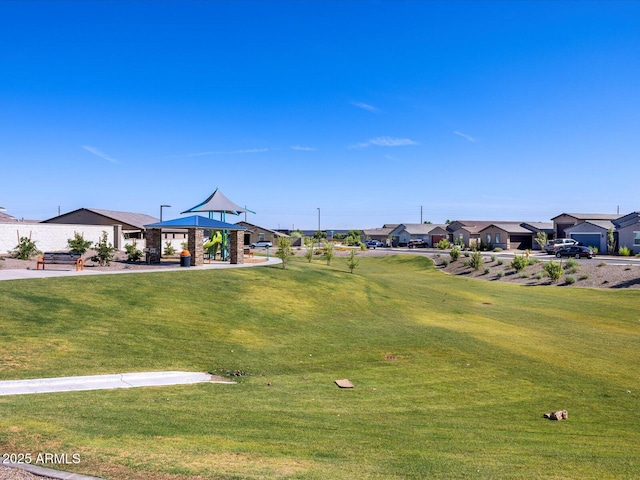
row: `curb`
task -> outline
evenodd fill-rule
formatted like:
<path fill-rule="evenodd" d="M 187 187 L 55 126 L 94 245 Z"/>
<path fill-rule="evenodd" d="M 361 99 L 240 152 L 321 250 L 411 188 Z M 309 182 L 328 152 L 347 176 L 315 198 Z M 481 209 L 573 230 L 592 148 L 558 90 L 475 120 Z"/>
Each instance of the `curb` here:
<path fill-rule="evenodd" d="M 98 477 L 88 476 L 75 473 L 65 472 L 42 467 L 36 465 L 24 464 L 4 463 L 0 465 L 12 468 L 24 470 L 35 475 L 56 480 L 106 480 Z"/>

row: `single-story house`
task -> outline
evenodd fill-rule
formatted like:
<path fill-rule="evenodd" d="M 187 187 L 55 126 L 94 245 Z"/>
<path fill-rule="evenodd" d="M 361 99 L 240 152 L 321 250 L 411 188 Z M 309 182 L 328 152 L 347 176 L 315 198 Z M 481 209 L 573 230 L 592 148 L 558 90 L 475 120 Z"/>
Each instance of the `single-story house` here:
<path fill-rule="evenodd" d="M 368 229 L 363 229 L 361 235 L 361 239 L 363 242 L 369 240 L 375 240 L 381 242 L 386 245 L 390 245 L 390 239 L 391 233 L 399 224 L 385 224 L 382 228 Z"/>
<path fill-rule="evenodd" d="M 444 238 L 446 239 L 448 235 L 445 224 L 407 224 L 409 223 L 399 225 L 391 231 L 392 245 L 395 246 L 405 246 L 412 240 L 421 240 L 425 242 L 427 246 L 432 247 Z"/>
<path fill-rule="evenodd" d="M 606 220 L 590 220 L 582 222 L 570 227 L 565 228 L 565 238 L 570 238 L 577 241 L 585 246 L 597 248 L 599 253 L 608 253 L 608 232 L 610 228 L 614 228 L 613 222 Z"/>
<path fill-rule="evenodd" d="M 618 214 L 598 214 L 590 213 L 586 214 L 582 213 L 563 213 L 551 219 L 553 223 L 554 227 L 555 238 L 569 238 L 566 233 L 566 229 L 583 222 L 590 221 L 590 222 L 597 221 L 612 221 L 622 216 Z"/>
<path fill-rule="evenodd" d="M 485 244 L 501 248 L 507 250 L 532 250 L 536 244 L 535 239 L 536 234 L 530 229 L 525 226 L 526 224 L 522 222 L 495 222 L 480 230 L 480 238 Z"/>
<path fill-rule="evenodd" d="M 620 247 L 626 247 L 632 250 L 634 254 L 640 253 L 640 212 L 633 212 L 616 219 L 612 222 L 616 229 L 617 235 L 617 245 Z"/>
<path fill-rule="evenodd" d="M 547 235 L 546 236 L 547 241 L 554 239 L 554 230 L 552 222 L 524 222 L 520 225 L 533 232 L 533 250 L 540 250 L 543 248 L 536 242 L 537 234 L 541 232 Z"/>
<path fill-rule="evenodd" d="M 479 244 L 481 240 L 480 231 L 492 224 L 497 222 L 487 221 L 463 220 L 450 222 L 446 228 L 451 242 L 461 244 L 466 247 L 471 247 L 472 245 Z"/>
<path fill-rule="evenodd" d="M 159 222 L 158 218 L 149 215 L 136 213 L 87 208 L 82 208 L 42 221 L 42 223 L 74 224 L 87 225 L 103 225 L 107 226 L 120 225 L 125 238 L 144 238 L 143 233 L 145 229 L 144 225 Z"/>
<path fill-rule="evenodd" d="M 284 233 L 263 227 L 258 226 L 245 221 L 241 221 L 234 224 L 246 228 L 244 232 L 244 245 L 248 245 L 260 241 L 271 241 L 274 247 L 277 245 L 278 238 L 283 237 L 289 237 Z"/>

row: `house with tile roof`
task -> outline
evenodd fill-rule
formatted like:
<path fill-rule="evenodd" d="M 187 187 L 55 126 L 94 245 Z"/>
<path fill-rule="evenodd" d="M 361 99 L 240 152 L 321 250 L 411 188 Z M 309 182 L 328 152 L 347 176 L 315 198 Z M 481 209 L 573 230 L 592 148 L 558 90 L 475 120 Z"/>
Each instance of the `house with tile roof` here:
<path fill-rule="evenodd" d="M 431 247 L 438 243 L 441 239 L 448 237 L 448 233 L 444 224 L 411 224 L 401 224 L 392 230 L 390 234 L 393 246 L 406 246 L 412 240 L 421 240 L 425 242 L 427 246 Z"/>
<path fill-rule="evenodd" d="M 640 253 L 640 212 L 632 212 L 632 213 L 625 215 L 614 220 L 612 222 L 615 226 L 617 238 L 617 245 L 631 249 L 634 254 Z"/>
<path fill-rule="evenodd" d="M 566 229 L 584 222 L 591 221 L 589 222 L 598 221 L 612 221 L 620 217 L 620 214 L 585 213 L 563 213 L 551 219 L 553 223 L 555 238 L 569 238 L 566 233 Z"/>

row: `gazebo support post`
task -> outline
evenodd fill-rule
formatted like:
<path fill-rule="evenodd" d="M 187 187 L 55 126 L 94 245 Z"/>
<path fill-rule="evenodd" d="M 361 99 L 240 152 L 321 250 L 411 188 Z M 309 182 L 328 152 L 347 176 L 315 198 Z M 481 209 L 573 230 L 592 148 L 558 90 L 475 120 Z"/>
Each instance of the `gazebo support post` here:
<path fill-rule="evenodd" d="M 235 230 L 229 232 L 230 246 L 230 264 L 244 264 L 244 230 Z"/>
<path fill-rule="evenodd" d="M 161 229 L 157 228 L 153 228 L 151 229 L 147 229 L 145 233 L 145 244 L 146 248 L 151 249 L 155 249 L 158 255 L 158 263 L 160 263 L 160 259 L 162 252 L 162 238 Z"/>
<path fill-rule="evenodd" d="M 199 266 L 204 264 L 204 234 L 202 229 L 192 228 L 188 228 L 188 249 L 191 254 L 191 265 L 195 266 Z"/>

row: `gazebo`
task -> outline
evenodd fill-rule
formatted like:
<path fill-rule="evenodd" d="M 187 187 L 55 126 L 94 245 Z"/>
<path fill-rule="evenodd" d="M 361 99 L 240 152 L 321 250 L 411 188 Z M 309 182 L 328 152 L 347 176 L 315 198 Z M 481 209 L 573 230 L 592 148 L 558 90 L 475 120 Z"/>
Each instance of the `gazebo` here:
<path fill-rule="evenodd" d="M 197 215 L 181 218 L 145 225 L 146 231 L 146 247 L 161 252 L 162 250 L 162 237 L 161 232 L 162 228 L 176 228 L 187 229 L 188 235 L 187 241 L 188 249 L 191 254 L 191 265 L 198 266 L 204 264 L 204 230 L 214 230 L 227 231 L 229 240 L 230 264 L 240 264 L 244 263 L 244 236 L 243 231 L 247 229 L 242 226 L 231 224 Z"/>
<path fill-rule="evenodd" d="M 210 219 L 214 220 L 214 213 L 220 213 L 220 223 L 226 222 L 226 214 L 238 215 L 245 212 L 256 213 L 248 209 L 241 207 L 230 200 L 217 188 L 206 200 L 195 206 L 181 213 L 183 214 L 187 213 L 208 212 Z M 234 230 L 230 228 L 218 228 L 222 233 L 222 257 L 223 259 L 228 245 L 229 247 L 229 232 Z M 239 227 L 233 226 L 236 230 Z"/>

